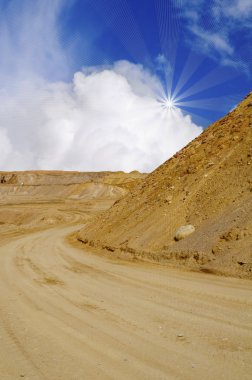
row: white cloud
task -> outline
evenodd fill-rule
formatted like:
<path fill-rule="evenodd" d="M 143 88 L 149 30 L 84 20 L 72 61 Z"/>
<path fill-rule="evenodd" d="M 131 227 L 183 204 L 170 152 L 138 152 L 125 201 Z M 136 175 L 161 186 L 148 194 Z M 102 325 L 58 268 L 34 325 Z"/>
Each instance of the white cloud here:
<path fill-rule="evenodd" d="M 159 165 L 201 132 L 201 128 L 197 127 L 188 116 L 184 116 L 180 110 L 164 113 L 157 100 L 162 94 L 162 85 L 158 79 L 142 66 L 123 61 L 118 62 L 106 67 L 86 67 L 73 75 L 72 81 L 65 81 L 69 76 L 69 53 L 61 46 L 58 16 L 69 1 L 63 0 L 24 1 L 11 0 L 2 6 L 0 20 L 0 82 L 1 86 L 0 95 L 0 170 L 51 169 L 80 170 L 134 170 L 149 171 Z"/>
<path fill-rule="evenodd" d="M 215 0 L 214 4 L 213 5 L 213 11 L 214 15 L 218 17 L 219 20 L 220 15 L 225 18 L 230 17 L 237 20 L 243 20 L 251 17 L 252 9 L 252 4 L 251 0 Z"/>
<path fill-rule="evenodd" d="M 60 42 L 60 29 L 56 21 L 67 3 L 67 0 L 45 0 L 41 1 L 25 0 L 10 0 L 3 5 L 0 14 L 0 46 L 1 50 L 0 69 L 0 79 L 1 83 L 8 82 L 14 75 L 16 79 L 19 78 L 38 76 L 37 75 L 49 78 L 60 78 L 69 76 L 70 56 L 67 52 L 67 47 L 63 48 Z"/>
<path fill-rule="evenodd" d="M 213 48 L 218 51 L 222 54 L 232 55 L 234 49 L 233 48 L 230 44 L 230 43 L 227 36 L 223 34 L 223 35 L 216 33 L 210 33 L 195 25 L 191 25 L 191 30 L 196 36 L 200 38 L 201 42 L 201 49 L 202 47 L 207 50 L 211 48 Z"/>
<path fill-rule="evenodd" d="M 199 134 L 202 130 L 194 124 L 189 116 L 184 116 L 180 110 L 164 112 L 156 99 L 156 92 L 162 88 L 160 82 L 140 65 L 135 65 L 124 61 L 115 63 L 112 67 L 100 70 L 95 68 L 87 74 L 77 71 L 71 84 L 61 83 L 51 83 L 44 81 L 22 84 L 22 91 L 18 91 L 10 97 L 5 94 L 0 95 L 0 101 L 3 106 L 0 115 L 0 132 L 6 125 L 8 129 L 7 152 L 7 156 L 12 151 L 23 159 L 20 163 L 11 160 L 1 161 L 0 169 L 56 169 L 79 170 L 121 170 L 130 171 L 136 169 L 143 171 L 149 171 L 153 169 Z"/>
<path fill-rule="evenodd" d="M 251 32 L 252 4 L 251 0 L 214 0 L 210 3 L 206 0 L 201 0 L 191 1 L 189 5 L 186 0 L 181 0 L 183 14 L 185 23 L 188 29 L 193 34 L 187 39 L 193 48 L 199 51 L 204 51 L 211 55 L 211 58 L 215 59 L 224 66 L 231 66 L 248 73 L 248 67 L 247 63 L 242 61 L 242 57 L 239 55 L 242 49 L 251 49 L 247 42 L 251 40 L 252 34 Z M 234 31 L 241 31 L 243 28 L 244 38 L 239 40 L 239 49 L 237 49 L 237 43 L 234 39 Z"/>

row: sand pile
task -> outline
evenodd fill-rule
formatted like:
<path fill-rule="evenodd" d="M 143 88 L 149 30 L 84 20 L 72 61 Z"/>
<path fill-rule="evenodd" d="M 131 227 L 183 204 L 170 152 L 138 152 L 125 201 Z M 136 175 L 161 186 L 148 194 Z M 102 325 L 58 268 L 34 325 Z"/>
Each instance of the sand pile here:
<path fill-rule="evenodd" d="M 116 203 L 113 207 L 90 222 L 79 234 L 78 238 L 86 244 L 99 248 L 103 247 L 116 254 L 185 266 L 194 269 L 252 278 L 252 92 L 233 111 L 206 129 L 201 135 L 148 176 L 127 195 Z M 189 225 L 193 226 L 191 233 L 181 239 L 175 239 L 178 228 Z"/>

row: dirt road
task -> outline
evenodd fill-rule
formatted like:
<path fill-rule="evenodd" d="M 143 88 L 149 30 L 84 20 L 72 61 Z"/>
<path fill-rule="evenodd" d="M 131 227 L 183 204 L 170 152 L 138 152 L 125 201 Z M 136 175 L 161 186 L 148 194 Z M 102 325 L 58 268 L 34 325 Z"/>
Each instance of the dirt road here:
<path fill-rule="evenodd" d="M 21 378 L 57 380 L 108 379 L 244 379 L 252 379 L 252 285 L 250 281 L 217 277 L 211 275 L 178 271 L 158 266 L 112 260 L 70 247 L 64 237 L 79 227 L 56 228 L 26 235 L 0 247 L 0 340 L 0 378 L 4 380 Z"/>

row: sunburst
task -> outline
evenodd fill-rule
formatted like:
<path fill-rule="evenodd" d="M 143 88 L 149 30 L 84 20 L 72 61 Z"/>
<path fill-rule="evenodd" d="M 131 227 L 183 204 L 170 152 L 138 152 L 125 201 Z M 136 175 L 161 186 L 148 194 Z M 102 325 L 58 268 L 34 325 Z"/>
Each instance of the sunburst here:
<path fill-rule="evenodd" d="M 175 110 L 178 106 L 177 102 L 175 101 L 177 100 L 170 96 L 164 96 L 159 100 L 161 108 L 166 111 L 170 111 Z"/>

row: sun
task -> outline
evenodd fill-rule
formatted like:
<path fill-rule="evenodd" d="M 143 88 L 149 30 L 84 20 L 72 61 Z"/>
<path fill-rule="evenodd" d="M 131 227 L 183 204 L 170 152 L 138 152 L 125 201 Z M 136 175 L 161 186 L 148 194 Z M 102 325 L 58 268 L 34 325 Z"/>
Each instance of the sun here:
<path fill-rule="evenodd" d="M 162 98 L 160 102 L 161 103 L 161 107 L 165 110 L 168 111 L 175 110 L 177 108 L 176 101 L 177 100 L 175 100 L 171 97 L 164 97 L 166 98 Z"/>
<path fill-rule="evenodd" d="M 175 103 L 174 103 L 173 99 L 169 99 L 169 97 L 165 102 L 165 107 L 169 110 L 174 108 L 175 107 Z"/>

